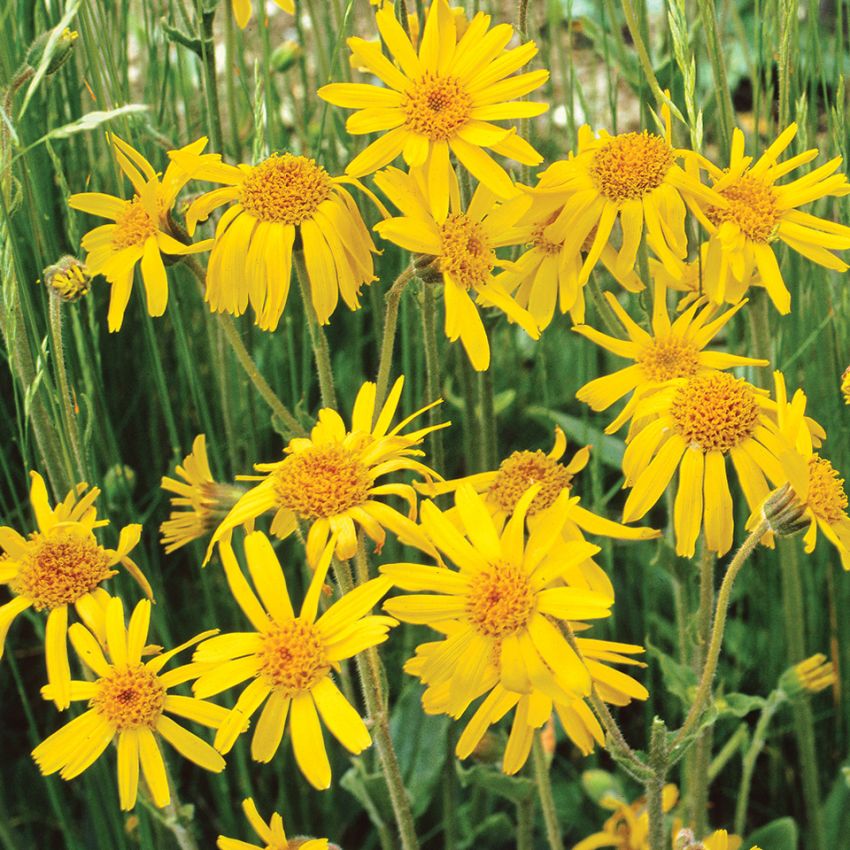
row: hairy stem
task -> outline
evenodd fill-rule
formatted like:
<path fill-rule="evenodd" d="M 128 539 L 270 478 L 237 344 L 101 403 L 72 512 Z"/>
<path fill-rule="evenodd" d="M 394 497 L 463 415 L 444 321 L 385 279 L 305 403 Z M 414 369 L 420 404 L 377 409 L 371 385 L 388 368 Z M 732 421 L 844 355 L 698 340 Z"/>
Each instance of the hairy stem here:
<path fill-rule="evenodd" d="M 541 741 L 540 732 L 536 732 L 534 737 L 532 751 L 535 780 L 550 850 L 564 850 L 564 846 L 553 795 L 549 770 L 545 753 Z"/>
<path fill-rule="evenodd" d="M 399 276 L 387 292 L 385 297 L 386 308 L 381 349 L 376 385 L 375 412 L 376 419 L 386 397 L 388 387 L 398 320 L 399 306 L 403 291 L 414 275 L 413 269 L 408 266 Z"/>

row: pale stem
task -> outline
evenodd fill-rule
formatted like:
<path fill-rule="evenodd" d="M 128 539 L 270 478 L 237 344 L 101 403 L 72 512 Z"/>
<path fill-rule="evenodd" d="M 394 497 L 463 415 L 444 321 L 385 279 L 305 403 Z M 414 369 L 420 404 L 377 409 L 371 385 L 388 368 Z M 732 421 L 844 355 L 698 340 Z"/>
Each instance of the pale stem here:
<path fill-rule="evenodd" d="M 414 276 L 413 268 L 407 267 L 399 276 L 387 292 L 385 297 L 386 308 L 381 349 L 376 385 L 376 392 L 374 416 L 377 418 L 387 394 L 397 327 L 400 301 L 404 289 Z"/>
<path fill-rule="evenodd" d="M 517 819 L 517 842 L 516 846 L 517 850 L 534 850 L 534 804 L 533 797 L 529 797 L 516 803 Z"/>
<path fill-rule="evenodd" d="M 435 401 L 440 396 L 440 366 L 437 341 L 436 320 L 436 313 L 437 309 L 435 296 L 432 284 L 424 283 L 423 287 L 422 320 L 426 367 L 426 395 L 429 401 Z M 433 468 L 439 472 L 443 471 L 443 455 L 442 432 L 438 430 L 430 434 L 433 463 Z M 428 411 L 429 425 L 433 426 L 439 424 L 439 413 L 437 407 L 433 407 Z"/>
<path fill-rule="evenodd" d="M 532 749 L 533 763 L 536 787 L 545 825 L 548 843 L 551 850 L 564 850 L 564 846 L 553 795 L 549 767 L 541 741 L 540 731 L 534 733 Z"/>

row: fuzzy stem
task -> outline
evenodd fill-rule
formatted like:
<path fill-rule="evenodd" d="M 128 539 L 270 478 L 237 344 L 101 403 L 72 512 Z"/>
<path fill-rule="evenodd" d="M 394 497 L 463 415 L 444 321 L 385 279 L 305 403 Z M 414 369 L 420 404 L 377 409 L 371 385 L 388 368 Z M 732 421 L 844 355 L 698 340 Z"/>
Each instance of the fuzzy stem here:
<path fill-rule="evenodd" d="M 440 396 L 440 366 L 437 341 L 436 320 L 436 312 L 437 308 L 433 284 L 424 283 L 423 287 L 422 320 L 426 367 L 426 395 L 429 401 L 435 401 Z M 442 472 L 444 468 L 443 459 L 443 451 L 442 432 L 438 430 L 430 434 L 431 445 L 432 467 L 438 471 Z M 437 425 L 439 420 L 439 412 L 435 406 L 428 413 L 429 425 Z"/>
<path fill-rule="evenodd" d="M 535 781 L 544 821 L 549 847 L 553 850 L 564 850 L 564 846 L 553 795 L 550 775 L 545 753 L 543 749 L 539 731 L 534 736 L 532 751 Z"/>
<path fill-rule="evenodd" d="M 516 846 L 517 850 L 534 850 L 534 811 L 533 798 L 529 797 L 516 803 L 517 819 L 517 842 Z"/>
<path fill-rule="evenodd" d="M 386 397 L 388 386 L 398 320 L 399 305 L 403 291 L 414 275 L 412 268 L 408 267 L 399 275 L 385 295 L 386 307 L 380 358 L 376 384 L 375 413 L 376 419 Z"/>
<path fill-rule="evenodd" d="M 201 57 L 203 70 L 205 103 L 212 146 L 212 151 L 223 151 L 223 137 L 220 107 L 216 79 L 215 57 L 213 33 L 215 10 L 200 13 L 199 29 Z"/>
<path fill-rule="evenodd" d="M 655 717 L 650 735 L 649 762 L 652 769 L 652 775 L 646 780 L 645 785 L 647 800 L 647 811 L 649 823 L 649 850 L 665 850 L 669 845 L 669 840 L 665 838 L 665 832 L 663 802 L 663 790 L 667 766 L 666 739 L 667 732 L 664 722 Z"/>

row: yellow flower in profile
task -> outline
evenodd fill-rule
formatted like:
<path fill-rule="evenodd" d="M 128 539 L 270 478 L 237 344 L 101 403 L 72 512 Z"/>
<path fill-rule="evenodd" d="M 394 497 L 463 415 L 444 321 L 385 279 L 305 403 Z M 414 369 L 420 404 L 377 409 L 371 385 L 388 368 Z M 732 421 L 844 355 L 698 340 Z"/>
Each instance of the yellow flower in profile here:
<path fill-rule="evenodd" d="M 168 693 L 169 689 L 196 676 L 196 665 L 185 665 L 163 673 L 164 666 L 177 653 L 215 632 L 206 632 L 175 648 L 142 662 L 148 634 L 151 606 L 149 600 L 141 600 L 134 609 L 127 628 L 124 623 L 124 608 L 120 598 L 110 598 L 105 610 L 105 639 L 109 660 L 105 657 L 95 636 L 80 624 L 73 624 L 69 631 L 72 643 L 80 659 L 96 677 L 96 681 L 72 681 L 71 700 L 88 701 L 89 709 L 72 720 L 36 747 L 33 756 L 44 776 L 58 772 L 65 781 L 75 778 L 100 757 L 110 743 L 117 740 L 117 767 L 120 808 L 126 812 L 136 804 L 140 765 L 154 804 L 159 808 L 168 805 L 171 799 L 165 766 L 158 741 L 161 737 L 184 757 L 210 771 L 219 772 L 225 767 L 224 759 L 212 746 L 167 716 L 172 714 L 212 728 L 217 728 L 227 715 L 225 709 L 202 700 Z M 48 686 L 42 691 L 53 700 L 57 697 L 52 688 Z"/>
<path fill-rule="evenodd" d="M 243 29 L 247 26 L 252 14 L 252 0 L 231 0 L 232 12 L 238 26 Z M 284 11 L 293 15 L 295 14 L 295 0 L 274 0 L 275 4 Z"/>
<path fill-rule="evenodd" d="M 649 816 L 646 801 L 643 797 L 629 804 L 612 796 L 606 796 L 600 801 L 600 805 L 614 812 L 604 824 L 601 831 L 593 834 L 574 845 L 572 850 L 595 850 L 602 847 L 613 847 L 619 850 L 650 850 L 649 839 Z M 664 813 L 671 811 L 678 801 L 678 790 L 675 785 L 669 784 L 662 789 L 662 809 Z"/>
<path fill-rule="evenodd" d="M 451 682 L 446 700 L 446 713 L 458 717 L 489 683 L 492 665 L 498 665 L 501 683 L 507 690 L 522 694 L 536 689 L 556 702 L 568 704 L 590 692 L 591 678 L 587 668 L 571 648 L 557 625 L 559 621 L 604 618 L 610 615 L 612 596 L 580 587 L 563 586 L 561 581 L 570 570 L 598 552 L 600 548 L 583 541 L 563 541 L 560 534 L 563 510 L 570 497 L 567 491 L 561 493 L 544 522 L 526 536 L 526 515 L 540 488 L 537 484 L 525 493 L 505 524 L 496 523 L 482 499 L 468 484 L 459 485 L 454 497 L 462 531 L 429 500 L 421 507 L 421 524 L 435 545 L 458 569 L 409 563 L 384 564 L 379 571 L 402 590 L 432 592 L 394 597 L 384 603 L 385 610 L 401 621 L 440 628 L 443 623 L 457 620 L 461 624 L 429 659 L 420 675 L 429 682 L 438 674 Z"/>
<path fill-rule="evenodd" d="M 527 165 L 538 165 L 543 158 L 511 128 L 504 128 L 490 122 L 540 116 L 549 105 L 528 101 L 512 102 L 544 84 L 550 75 L 546 69 L 512 75 L 534 57 L 538 50 L 532 41 L 505 51 L 514 33 L 512 26 L 502 23 L 490 29 L 491 16 L 478 12 L 460 37 L 456 17 L 445 0 L 433 0 L 428 11 L 418 52 L 396 18 L 391 4 L 384 5 L 376 14 L 377 26 L 393 62 L 385 56 L 378 44 L 358 38 L 347 39 L 355 62 L 379 78 L 383 85 L 335 83 L 319 88 L 318 95 L 334 105 L 357 110 L 346 123 L 349 134 L 383 133 L 381 137 L 369 145 L 347 166 L 347 173 L 357 178 L 381 169 L 401 154 L 409 167 L 426 166 L 444 191 L 444 174 L 450 167 L 450 151 L 471 174 L 503 199 L 517 192 L 506 170 L 491 157 L 487 150 Z"/>
<path fill-rule="evenodd" d="M 31 472 L 30 502 L 39 528 L 26 538 L 10 527 L 0 527 L 0 545 L 5 555 L 0 561 L 0 582 L 10 589 L 13 599 L 0 607 L 0 658 L 9 628 L 17 615 L 28 609 L 48 612 L 45 633 L 45 655 L 48 678 L 57 707 L 61 710 L 67 708 L 71 699 L 71 684 L 67 645 L 69 606 L 73 605 L 83 621 L 97 630 L 108 595 L 100 585 L 117 573 L 113 568 L 120 563 L 130 572 L 148 596 L 152 595 L 150 585 L 129 555 L 140 539 L 142 525 L 132 524 L 121 529 L 117 549 L 105 548 L 96 539 L 94 529 L 108 524 L 108 520 L 98 520 L 94 503 L 101 490 L 80 483 L 55 508 L 51 507 L 44 480 L 37 472 Z"/>
<path fill-rule="evenodd" d="M 540 337 L 537 325 L 529 313 L 520 307 L 492 275 L 494 267 L 505 264 L 496 256 L 496 249 L 517 243 L 517 236 L 510 230 L 531 202 L 522 195 L 501 204 L 485 185 L 478 186 L 466 210 L 462 210 L 457 178 L 449 168 L 441 181 L 433 182 L 424 169 L 415 169 L 407 174 L 395 168 L 390 168 L 376 175 L 375 182 L 403 214 L 380 222 L 374 227 L 380 236 L 411 252 L 432 257 L 436 280 L 442 278 L 445 303 L 445 334 L 453 342 L 460 338 L 474 368 L 479 371 L 485 371 L 490 365 L 490 349 L 484 325 L 473 300 L 482 306 L 496 306 L 534 338 Z"/>
<path fill-rule="evenodd" d="M 389 629 L 397 623 L 390 617 L 367 614 L 392 585 L 385 577 L 372 580 L 344 595 L 317 618 L 319 601 L 337 540 L 331 538 L 317 565 L 297 618 L 294 614 L 283 571 L 268 538 L 261 532 L 253 532 L 245 537 L 245 554 L 256 593 L 249 587 L 229 543 L 223 543 L 220 549 L 228 584 L 239 606 L 256 631 L 219 635 L 201 643 L 192 660 L 211 666 L 192 685 L 197 696 L 208 697 L 250 680 L 219 729 L 214 742 L 217 749 L 227 754 L 261 704 L 266 703 L 254 730 L 251 747 L 252 758 L 267 763 L 277 752 L 288 717 L 295 759 L 304 777 L 320 791 L 330 786 L 331 773 L 319 717 L 344 747 L 356 755 L 371 745 L 371 737 L 362 719 L 331 679 L 331 670 L 339 671 L 340 662 L 385 641 Z"/>
<path fill-rule="evenodd" d="M 169 518 L 161 524 L 162 544 L 168 554 L 206 535 L 225 517 L 229 510 L 244 493 L 244 488 L 237 485 L 228 485 L 217 482 L 212 476 L 207 455 L 205 435 L 201 434 L 194 439 L 192 450 L 176 468 L 176 473 L 183 481 L 164 475 L 161 482 L 162 489 L 174 494 L 170 500 L 172 508 Z"/>
<path fill-rule="evenodd" d="M 625 276 L 634 268 L 640 243 L 645 231 L 647 243 L 665 265 L 674 273 L 687 253 L 687 240 L 685 232 L 686 202 L 723 204 L 722 199 L 686 172 L 677 162 L 685 153 L 672 147 L 669 107 L 662 108 L 666 130 L 664 136 L 648 132 L 630 132 L 612 136 L 602 130 L 597 137 L 586 124 L 578 130 L 578 152 L 568 159 L 555 162 L 542 173 L 533 194 L 561 206 L 555 220 L 543 229 L 542 235 L 548 242 L 561 245 L 561 261 L 572 264 L 591 234 L 595 231 L 578 275 L 577 286 L 583 287 L 609 241 L 615 224 L 619 220 L 623 236 L 613 265 L 616 275 Z"/>
<path fill-rule="evenodd" d="M 783 691 L 792 699 L 803 694 L 815 694 L 835 685 L 837 681 L 836 665 L 822 653 L 818 653 L 799 662 L 784 672 L 780 680 L 780 685 Z"/>
<path fill-rule="evenodd" d="M 844 402 L 846 405 L 850 405 L 850 367 L 844 370 L 841 380 L 841 390 Z"/>
<path fill-rule="evenodd" d="M 172 160 L 161 180 L 150 164 L 138 151 L 113 134 L 110 139 L 117 162 L 136 192 L 130 201 L 98 192 L 77 193 L 70 196 L 69 205 L 74 209 L 112 220 L 112 224 L 101 225 L 88 232 L 82 239 L 82 247 L 88 252 L 85 262 L 90 275 L 102 274 L 112 286 L 108 316 L 109 332 L 120 330 L 131 292 L 136 264 L 140 263 L 149 314 L 154 317 L 163 315 L 168 301 L 168 281 L 163 259 L 206 251 L 212 244 L 211 239 L 187 246 L 175 238 L 169 218 L 179 192 L 193 175 Z M 175 153 L 202 165 L 216 157 L 200 154 L 208 141 L 205 136 Z"/>
<path fill-rule="evenodd" d="M 791 123 L 754 163 L 745 153 L 744 135 L 737 127 L 734 132 L 729 168 L 721 169 L 701 157 L 690 156 L 691 172 L 697 177 L 700 166 L 706 169 L 713 183 L 713 190 L 726 200 L 723 206 L 691 205 L 692 210 L 709 233 L 704 276 L 706 294 L 716 303 L 735 303 L 742 298 L 757 272 L 773 303 L 782 315 L 789 313 L 791 297 L 780 270 L 773 246 L 778 239 L 804 257 L 826 268 L 844 272 L 849 267 L 832 252 L 850 248 L 850 227 L 800 211 L 799 207 L 828 196 L 842 197 L 850 193 L 850 186 L 845 175 L 835 173 L 842 161 L 840 156 L 789 183 L 777 184 L 778 180 L 817 157 L 818 149 L 811 149 L 779 163 L 778 159 L 796 136 L 798 126 Z"/>
<path fill-rule="evenodd" d="M 700 846 L 706 850 L 739 850 L 743 842 L 742 837 L 735 835 L 729 835 L 726 830 L 716 830 L 712 835 L 702 840 Z M 750 850 L 759 850 L 759 848 L 754 847 Z"/>
<path fill-rule="evenodd" d="M 324 838 L 320 839 L 294 839 L 292 844 L 287 840 L 281 815 L 275 811 L 267 824 L 261 817 L 252 798 L 246 798 L 242 803 L 243 810 L 247 819 L 257 835 L 264 844 L 262 848 L 256 845 L 223 836 L 218 836 L 217 847 L 221 850 L 296 850 L 328 850 L 328 840 Z"/>
<path fill-rule="evenodd" d="M 730 550 L 733 540 L 734 514 L 726 467 L 727 456 L 731 459 L 751 511 L 761 504 L 770 491 L 766 478 L 777 487 L 787 480 L 780 458 L 785 450 L 774 420 L 776 405 L 763 393 L 744 380 L 720 371 L 701 371 L 689 377 L 672 380 L 667 386 L 642 400 L 635 408 L 634 419 L 649 418 L 648 423 L 630 437 L 623 459 L 626 486 L 632 488 L 624 507 L 623 522 L 632 522 L 642 518 L 660 498 L 678 468 L 679 474 L 673 521 L 676 537 L 676 553 L 683 557 L 693 557 L 697 538 L 703 528 L 707 548 L 721 556 Z"/>
<path fill-rule="evenodd" d="M 425 455 L 419 447 L 426 435 L 451 423 L 425 427 L 412 432 L 401 433 L 406 426 L 441 400 L 424 407 L 390 429 L 404 386 L 403 376 L 396 381 L 379 413 L 375 411 L 376 384 L 366 381 L 358 393 L 351 418 L 352 426 L 348 431 L 339 413 L 330 408 L 322 409 L 309 438 L 294 438 L 287 444 L 283 461 L 255 465 L 255 469 L 264 473 L 259 483 L 240 498 L 213 534 L 207 554 L 207 561 L 216 542 L 226 539 L 236 527 L 247 524 L 268 511 L 275 511 L 271 526 L 271 533 L 282 539 L 293 533 L 299 520 L 310 524 L 306 543 L 308 564 L 315 566 L 331 533 L 337 535 L 336 556 L 342 559 L 353 558 L 357 549 L 357 525 L 381 549 L 385 540 L 385 529 L 389 529 L 403 542 L 428 550 L 432 548 L 414 520 L 416 515 L 416 493 L 411 485 L 402 483 L 377 483 L 378 479 L 390 473 L 405 470 L 417 472 L 425 476 L 440 477 L 416 458 Z M 407 517 L 376 498 L 388 495 L 398 496 L 408 501 L 409 511 Z"/>
<path fill-rule="evenodd" d="M 375 280 L 372 255 L 376 250 L 355 202 L 343 184 L 353 181 L 331 176 L 325 168 L 306 156 L 276 153 L 254 166 L 243 164 L 235 166 L 220 162 L 203 169 L 203 179 L 224 185 L 195 199 L 185 216 L 189 234 L 219 206 L 231 204 L 218 221 L 207 272 L 205 298 L 212 311 L 242 315 L 250 302 L 260 328 L 275 331 L 286 304 L 291 280 L 293 250 L 303 251 L 311 299 L 320 323 L 327 324 L 341 297 L 351 310 L 358 309 L 360 287 Z M 185 168 L 192 168 L 192 157 L 179 157 Z"/>
<path fill-rule="evenodd" d="M 671 380 L 690 377 L 709 370 L 723 370 L 741 366 L 767 366 L 769 361 L 718 351 L 705 349 L 746 302 L 742 302 L 718 316 L 715 306 L 696 301 L 672 322 L 668 312 L 665 286 L 661 280 L 655 279 L 651 334 L 643 329 L 629 316 L 613 294 L 605 292 L 605 298 L 625 331 L 627 339 L 612 337 L 588 325 L 575 326 L 573 330 L 616 355 L 634 361 L 629 366 L 592 380 L 578 390 L 575 396 L 596 411 L 605 410 L 631 392 L 631 397 L 616 419 L 605 429 L 606 433 L 613 433 L 634 416 L 641 399 L 651 394 Z"/>

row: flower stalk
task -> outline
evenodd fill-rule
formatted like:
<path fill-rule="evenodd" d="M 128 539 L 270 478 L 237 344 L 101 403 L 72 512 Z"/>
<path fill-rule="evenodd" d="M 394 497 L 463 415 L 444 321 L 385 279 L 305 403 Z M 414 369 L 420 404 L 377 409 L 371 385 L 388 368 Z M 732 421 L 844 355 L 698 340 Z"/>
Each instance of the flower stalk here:
<path fill-rule="evenodd" d="M 548 843 L 551 850 L 564 850 L 564 846 L 553 795 L 550 774 L 550 768 L 542 745 L 540 732 L 536 732 L 534 738 L 532 748 L 532 753 L 535 782 L 545 825 Z"/>

